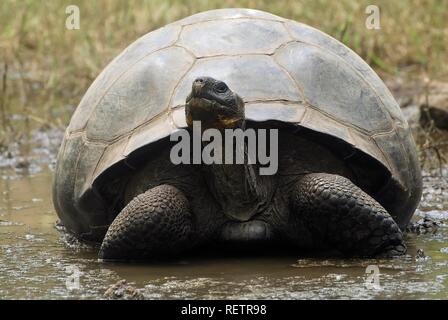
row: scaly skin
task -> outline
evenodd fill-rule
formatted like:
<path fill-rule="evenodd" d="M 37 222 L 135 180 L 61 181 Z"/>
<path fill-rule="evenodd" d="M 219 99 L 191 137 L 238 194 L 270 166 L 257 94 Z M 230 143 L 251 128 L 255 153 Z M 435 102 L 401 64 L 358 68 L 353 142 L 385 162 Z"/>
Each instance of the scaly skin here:
<path fill-rule="evenodd" d="M 346 178 L 336 175 L 320 173 L 306 175 L 296 183 L 296 191 L 291 194 L 291 200 L 296 216 L 311 232 L 313 239 L 313 243 L 316 247 L 327 248 L 335 248 L 348 255 L 370 256 L 381 255 L 391 256 L 404 254 L 406 250 L 401 230 L 392 218 L 381 205 Z"/>

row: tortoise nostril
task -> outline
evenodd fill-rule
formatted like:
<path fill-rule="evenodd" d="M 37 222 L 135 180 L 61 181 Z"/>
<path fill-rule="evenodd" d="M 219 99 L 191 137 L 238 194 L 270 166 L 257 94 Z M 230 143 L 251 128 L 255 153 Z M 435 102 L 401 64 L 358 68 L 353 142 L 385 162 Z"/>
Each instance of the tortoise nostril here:
<path fill-rule="evenodd" d="M 207 80 L 203 77 L 198 77 L 200 78 L 196 78 L 193 83 L 193 92 L 195 95 L 199 95 L 203 89 L 205 85 L 206 81 Z"/>
<path fill-rule="evenodd" d="M 205 84 L 205 82 L 204 78 L 200 77 L 202 78 L 196 78 L 193 83 L 192 90 L 193 91 L 193 95 L 200 95 L 201 91 L 202 91 Z"/>

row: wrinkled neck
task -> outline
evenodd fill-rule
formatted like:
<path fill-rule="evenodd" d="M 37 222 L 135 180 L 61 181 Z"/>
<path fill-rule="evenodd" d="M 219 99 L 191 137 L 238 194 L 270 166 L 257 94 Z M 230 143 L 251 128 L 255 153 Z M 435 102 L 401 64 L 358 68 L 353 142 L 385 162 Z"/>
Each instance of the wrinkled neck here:
<path fill-rule="evenodd" d="M 230 147 L 224 140 L 224 132 L 221 132 L 223 139 L 221 148 L 215 148 L 216 152 L 221 153 L 217 155 L 222 159 L 222 163 L 203 164 L 202 169 L 210 190 L 217 201 L 222 207 L 224 214 L 236 220 L 243 221 L 247 221 L 254 215 L 260 211 L 259 208 L 264 203 L 259 198 L 266 198 L 262 182 L 258 173 L 257 165 L 248 163 L 247 152 L 247 142 L 241 143 L 232 143 Z M 233 159 L 231 163 L 226 162 L 226 152 L 229 152 L 228 148 L 232 148 Z M 244 155 L 243 163 L 237 163 L 236 158 L 238 152 L 242 152 Z M 203 142 L 203 147 L 206 148 L 210 142 Z"/>

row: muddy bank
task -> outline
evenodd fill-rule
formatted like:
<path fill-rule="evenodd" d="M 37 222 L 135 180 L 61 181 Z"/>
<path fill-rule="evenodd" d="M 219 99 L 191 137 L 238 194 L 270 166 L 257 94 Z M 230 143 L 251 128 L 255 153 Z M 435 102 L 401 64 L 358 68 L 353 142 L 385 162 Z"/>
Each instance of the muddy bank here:
<path fill-rule="evenodd" d="M 0 169 L 9 169 L 13 176 L 16 175 L 23 175 L 36 174 L 46 169 L 53 171 L 56 163 L 57 154 L 64 134 L 64 130 L 55 128 L 56 129 L 42 130 L 35 130 L 30 133 L 29 138 L 23 136 L 5 146 L 2 146 L 0 150 Z"/>
<path fill-rule="evenodd" d="M 386 84 L 391 91 L 400 106 L 405 117 L 412 126 L 418 126 L 429 127 L 433 126 L 439 129 L 448 130 L 448 82 L 435 80 L 431 81 L 427 79 L 413 80 L 406 80 L 403 78 L 398 77 L 385 80 Z"/>

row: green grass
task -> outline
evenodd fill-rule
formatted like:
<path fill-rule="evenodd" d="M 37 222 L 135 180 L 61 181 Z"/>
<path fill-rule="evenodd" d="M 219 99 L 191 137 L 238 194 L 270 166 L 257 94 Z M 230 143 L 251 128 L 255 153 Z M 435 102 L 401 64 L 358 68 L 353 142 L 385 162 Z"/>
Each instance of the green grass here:
<path fill-rule="evenodd" d="M 447 58 L 448 54 L 448 5 L 446 0 L 372 1 L 346 1 L 323 0 L 312 1 L 286 0 L 282 1 L 254 0 L 165 1 L 159 0 L 135 1 L 108 0 L 96 1 L 77 1 L 1 0 L 0 5 L 0 76 L 8 69 L 7 77 L 0 77 L 0 106 L 2 110 L 2 124 L 0 132 L 0 144 L 21 134 L 32 126 L 56 126 L 65 127 L 71 114 L 92 81 L 110 60 L 141 35 L 176 20 L 200 11 L 226 7 L 244 7 L 260 9 L 316 27 L 342 41 L 359 54 L 381 74 L 394 76 L 403 72 L 417 77 L 446 78 L 448 74 Z M 381 30 L 368 30 L 365 26 L 365 7 L 370 4 L 379 5 L 381 12 Z M 65 7 L 72 4 L 80 7 L 81 30 L 66 30 L 65 25 Z M 12 125 L 11 114 L 22 115 L 26 121 Z"/>

